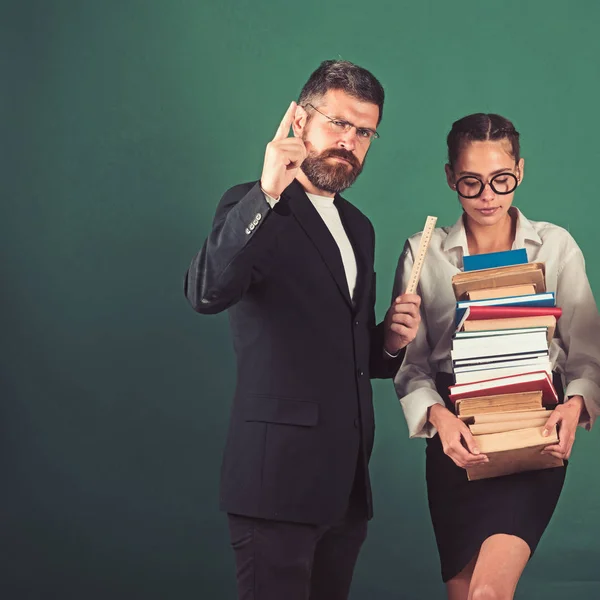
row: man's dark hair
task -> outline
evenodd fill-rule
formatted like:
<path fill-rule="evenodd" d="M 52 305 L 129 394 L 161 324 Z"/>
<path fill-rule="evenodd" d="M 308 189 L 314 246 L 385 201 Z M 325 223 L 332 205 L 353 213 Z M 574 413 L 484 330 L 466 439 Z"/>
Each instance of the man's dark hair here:
<path fill-rule="evenodd" d="M 383 112 L 384 96 L 384 90 L 380 82 L 369 71 L 350 62 L 339 60 L 328 60 L 322 62 L 320 66 L 312 73 L 309 79 L 302 89 L 297 103 L 303 106 L 309 103 L 313 103 L 318 99 L 322 97 L 330 90 L 341 90 L 347 94 L 361 101 L 377 105 L 379 109 L 378 125 L 381 121 Z"/>
<path fill-rule="evenodd" d="M 511 154 L 517 163 L 520 159 L 520 151 L 519 134 L 511 121 L 497 114 L 476 113 L 464 117 L 454 122 L 452 128 L 447 137 L 448 157 L 449 166 L 453 169 L 459 154 L 465 144 L 471 141 L 508 140 L 511 146 Z"/>

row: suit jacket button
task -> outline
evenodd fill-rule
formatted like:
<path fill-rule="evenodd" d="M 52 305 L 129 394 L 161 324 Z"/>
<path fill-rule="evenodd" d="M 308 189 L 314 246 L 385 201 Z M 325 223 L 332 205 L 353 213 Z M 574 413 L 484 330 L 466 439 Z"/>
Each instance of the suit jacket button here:
<path fill-rule="evenodd" d="M 359 324 L 359 320 L 356 320 L 354 323 L 355 326 L 358 326 Z"/>
<path fill-rule="evenodd" d="M 364 374 L 364 372 L 359 368 L 358 370 L 357 368 L 357 373 L 358 377 L 362 377 Z"/>

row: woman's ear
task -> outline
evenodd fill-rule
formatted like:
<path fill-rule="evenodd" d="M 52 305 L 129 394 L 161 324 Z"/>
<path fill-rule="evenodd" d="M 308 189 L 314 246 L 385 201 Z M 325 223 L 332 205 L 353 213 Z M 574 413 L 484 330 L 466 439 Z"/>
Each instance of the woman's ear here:
<path fill-rule="evenodd" d="M 445 170 L 447 182 L 449 186 L 452 190 L 456 190 L 455 180 L 455 176 L 451 166 L 448 164 L 445 165 Z"/>
<path fill-rule="evenodd" d="M 293 132 L 295 137 L 301 138 L 307 123 L 308 119 L 308 115 L 303 106 L 297 105 L 292 126 Z"/>
<path fill-rule="evenodd" d="M 524 158 L 521 158 L 518 163 L 517 166 L 517 170 L 518 182 L 519 186 L 522 183 L 524 175 Z"/>

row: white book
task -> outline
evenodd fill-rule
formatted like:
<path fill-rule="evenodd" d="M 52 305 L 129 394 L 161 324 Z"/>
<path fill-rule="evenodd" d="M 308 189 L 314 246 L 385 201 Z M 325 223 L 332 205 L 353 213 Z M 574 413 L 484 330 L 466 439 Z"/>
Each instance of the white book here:
<path fill-rule="evenodd" d="M 534 365 L 536 366 L 527 365 L 490 369 L 485 369 L 473 371 L 459 372 L 455 372 L 455 379 L 457 385 L 482 381 L 504 377 L 529 373 L 533 371 L 544 371 L 551 376 L 552 370 L 549 360 L 545 365 Z"/>
<path fill-rule="evenodd" d="M 476 337 L 469 339 L 454 339 L 452 343 L 451 358 L 455 360 L 476 357 L 494 356 L 503 355 L 512 355 L 516 357 L 520 354 L 531 352 L 540 352 L 547 351 L 548 347 L 547 338 L 547 332 L 545 328 L 540 328 L 540 330 L 536 330 L 525 333 L 517 334 Z"/>
<path fill-rule="evenodd" d="M 464 359 L 460 359 L 453 362 L 453 367 L 454 371 L 466 369 L 467 370 L 472 370 L 486 368 L 495 368 L 512 366 L 516 366 L 526 362 L 531 363 L 541 362 L 543 365 L 548 358 L 549 353 L 547 351 L 536 353 L 529 353 L 516 357 L 510 357 L 506 355 L 501 355 L 493 357 L 483 357 Z"/>

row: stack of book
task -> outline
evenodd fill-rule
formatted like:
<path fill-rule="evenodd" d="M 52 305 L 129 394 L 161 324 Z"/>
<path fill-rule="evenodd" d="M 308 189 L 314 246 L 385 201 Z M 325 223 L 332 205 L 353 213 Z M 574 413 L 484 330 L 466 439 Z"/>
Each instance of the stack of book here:
<path fill-rule="evenodd" d="M 525 250 L 464 257 L 465 271 L 454 276 L 452 282 L 457 301 L 456 314 L 456 332 L 453 337 L 451 356 L 456 384 L 450 388 L 450 399 L 454 402 L 457 416 L 467 423 L 482 452 L 488 456 L 490 463 L 467 468 L 468 479 L 473 480 L 562 465 L 562 460 L 540 453 L 545 446 L 558 442 L 557 432 L 553 431 L 547 436 L 542 435 L 545 423 L 559 398 L 553 386 L 549 348 L 561 310 L 555 306 L 554 293 L 546 291 L 543 263 L 528 263 Z"/>

